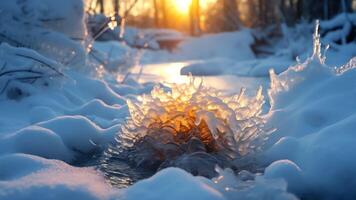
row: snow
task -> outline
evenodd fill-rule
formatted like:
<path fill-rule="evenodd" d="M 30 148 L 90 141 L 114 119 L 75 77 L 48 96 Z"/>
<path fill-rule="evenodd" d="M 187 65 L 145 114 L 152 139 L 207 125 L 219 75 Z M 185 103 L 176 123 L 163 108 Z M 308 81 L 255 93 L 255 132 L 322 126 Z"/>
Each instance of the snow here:
<path fill-rule="evenodd" d="M 237 60 L 242 60 L 253 59 L 255 56 L 249 46 L 254 42 L 251 32 L 248 30 L 243 30 L 243 31 L 228 33 L 223 33 L 211 35 L 205 35 L 199 38 L 195 38 L 190 40 L 188 39 L 181 44 L 178 51 L 178 56 L 184 56 L 185 59 L 196 60 L 196 59 L 217 58 L 225 58 Z"/>
<path fill-rule="evenodd" d="M 136 50 L 125 44 L 113 41 L 96 42 L 89 45 L 90 38 L 87 34 L 82 0 L 30 0 L 25 1 L 0 1 L 0 24 L 0 199 L 91 199 L 95 200 L 126 199 L 257 199 L 354 199 L 356 183 L 356 162 L 354 158 L 355 147 L 356 111 L 354 104 L 356 97 L 356 50 L 354 42 L 334 44 L 348 34 L 355 18 L 354 14 L 340 15 L 333 20 L 321 22 L 322 32 L 342 26 L 341 30 L 329 32 L 321 38 L 316 33 L 313 38 L 309 36 L 311 24 L 302 24 L 292 28 L 283 26 L 282 39 L 267 46 L 274 54 L 267 56 L 255 55 L 251 47 L 255 41 L 253 31 L 246 29 L 228 33 L 209 34 L 195 38 L 186 36 L 171 30 L 141 30 L 133 28 L 126 30 L 126 40 L 145 44 L 147 40 L 139 34 L 154 35 L 156 39 L 184 39 L 174 52 L 159 50 Z M 105 175 L 98 171 L 96 166 L 88 167 L 87 161 L 102 154 L 110 145 L 116 144 L 115 139 L 133 115 L 137 116 L 136 122 L 141 122 L 140 131 L 155 116 L 159 116 L 168 102 L 177 102 L 177 98 L 181 98 L 181 103 L 199 108 L 193 123 L 207 122 L 207 128 L 216 137 L 221 129 L 232 129 L 234 138 L 240 142 L 238 152 L 241 159 L 233 160 L 237 170 L 216 168 L 206 158 L 213 158 L 211 154 L 199 152 L 174 161 L 175 165 L 188 170 L 192 166 L 201 171 L 213 169 L 214 178 L 195 176 L 179 168 L 165 166 L 149 178 L 141 180 L 125 189 L 119 189 L 110 185 Z M 189 102 L 182 93 L 189 94 L 190 89 L 181 85 L 190 81 L 185 75 L 191 73 L 198 76 L 204 75 L 203 86 L 195 95 L 201 97 Z M 332 42 L 330 51 L 322 51 L 319 41 Z M 106 62 L 95 61 L 87 51 L 90 45 L 97 56 Z M 222 91 L 214 93 L 207 87 L 214 87 Z M 254 139 L 267 140 L 260 143 L 249 142 Z M 23 78 L 34 75 L 42 76 L 28 80 Z M 172 113 L 179 113 L 179 108 L 173 108 Z M 268 140 L 264 135 L 273 131 Z M 259 149 L 253 153 L 245 149 Z M 344 24 L 346 17 L 352 21 Z M 144 104 L 146 108 L 134 109 Z M 312 39 L 316 42 L 312 49 Z M 140 98 L 145 101 L 138 104 Z M 258 90 L 260 84 L 264 89 Z M 264 100 L 269 101 L 262 106 Z"/>
<path fill-rule="evenodd" d="M 225 199 L 221 193 L 214 188 L 181 169 L 175 168 L 169 168 L 159 172 L 154 176 L 148 179 L 139 182 L 128 189 L 123 195 L 124 198 L 129 200 L 144 199 L 142 200 L 176 199 L 186 199 L 209 200 L 221 200 Z M 152 189 L 158 190 L 158 192 L 152 192 Z"/>
<path fill-rule="evenodd" d="M 235 60 L 220 58 L 207 59 L 205 60 L 194 62 L 185 66 L 181 70 L 181 75 L 187 75 L 190 73 L 197 76 L 213 76 L 225 74 L 255 77 L 269 77 L 269 69 L 272 68 L 277 72 L 275 73 L 280 73 L 286 70 L 288 66 L 295 62 L 289 59 L 289 58 L 278 56 L 274 57 L 270 57 L 262 59 L 256 59 L 236 62 Z"/>
<path fill-rule="evenodd" d="M 323 38 L 325 42 L 335 45 L 334 42 L 340 41 L 343 43 L 341 44 L 346 44 L 348 35 L 352 32 L 352 26 L 356 26 L 356 14 L 354 13 L 343 13 L 338 15 L 332 19 L 327 21 L 322 21 L 320 25 L 322 26 L 320 27 L 326 30 L 333 30 L 327 33 L 326 34 L 324 38 Z M 341 29 L 337 28 L 341 27 Z"/>
<path fill-rule="evenodd" d="M 288 184 L 288 191 L 291 191 L 296 194 L 300 194 L 301 193 L 300 189 L 299 191 L 300 185 L 305 184 L 303 178 L 303 173 L 299 166 L 289 160 L 277 160 L 268 166 L 265 170 L 265 175 L 264 173 L 265 178 L 270 179 L 278 179 L 278 178 L 286 180 Z"/>
<path fill-rule="evenodd" d="M 296 200 L 297 198 L 292 194 L 287 191 L 287 184 L 284 179 L 276 178 L 266 178 L 260 174 L 253 174 L 247 171 L 241 170 L 236 176 L 231 169 L 227 169 L 223 170 L 219 168 L 216 168 L 220 175 L 213 179 L 215 186 L 220 192 L 222 192 L 227 199 L 238 199 L 257 200 L 263 198 L 271 199 L 276 200 Z"/>
<path fill-rule="evenodd" d="M 48 57 L 64 64 L 81 65 L 84 60 L 84 50 L 83 46 L 87 36 L 84 13 L 83 4 L 82 0 L 67 0 L 59 2 L 54 0 L 33 0 L 27 1 L 14 2 L 4 1 L 0 2 L 1 13 L 0 24 L 0 40 L 9 43 L 14 46 L 21 46 L 31 48 Z M 63 9 L 58 9 L 60 7 Z"/>
<path fill-rule="evenodd" d="M 337 198 L 350 199 L 354 197 L 355 177 L 350 174 L 356 173 L 352 154 L 355 150 L 354 144 L 355 140 L 354 132 L 355 112 L 353 103 L 356 98 L 354 81 L 356 74 L 351 66 L 339 73 L 335 69 L 324 64 L 324 59 L 320 55 L 320 47 L 316 40 L 314 55 L 304 63 L 292 67 L 278 76 L 271 72 L 271 89 L 269 93 L 271 100 L 271 112 L 267 117 L 270 125 L 275 127 L 277 131 L 273 134 L 275 138 L 281 138 L 267 153 L 270 160 L 283 159 L 289 159 L 288 163 L 290 169 L 273 164 L 266 168 L 266 175 L 271 174 L 281 176 L 285 176 L 292 187 L 305 194 L 313 194 L 323 198 Z M 304 181 L 298 181 L 300 185 L 296 186 L 296 176 Z M 342 183 L 348 182 L 347 186 Z"/>
<path fill-rule="evenodd" d="M 107 199 L 112 192 L 110 187 L 94 169 L 88 168 L 79 168 L 73 167 L 61 161 L 55 160 L 49 160 L 34 156 L 23 154 L 8 154 L 10 155 L 0 156 L 0 199 L 11 199 L 15 200 L 30 199 L 48 199 L 52 200 L 61 199 Z"/>

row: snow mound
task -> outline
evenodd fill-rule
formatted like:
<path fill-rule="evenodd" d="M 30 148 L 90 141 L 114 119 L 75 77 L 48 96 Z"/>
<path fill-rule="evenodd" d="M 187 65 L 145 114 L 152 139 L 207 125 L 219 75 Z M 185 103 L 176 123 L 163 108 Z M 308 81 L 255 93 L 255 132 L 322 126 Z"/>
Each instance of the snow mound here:
<path fill-rule="evenodd" d="M 73 162 L 84 157 L 89 157 L 103 150 L 106 145 L 113 140 L 114 136 L 118 129 L 118 127 L 114 126 L 107 129 L 103 129 L 99 127 L 94 123 L 88 119 L 82 116 L 61 116 L 50 120 L 26 127 L 16 132 L 6 135 L 0 139 L 1 148 L 0 149 L 0 155 L 8 153 L 24 153 L 39 156 L 50 159 L 56 159 L 68 162 Z"/>
<path fill-rule="evenodd" d="M 282 124 L 284 120 L 291 118 L 298 119 L 293 123 L 288 123 L 288 127 L 279 127 L 278 132 L 288 132 L 290 136 L 302 136 L 332 124 L 354 112 L 346 105 L 352 105 L 351 101 L 353 94 L 349 92 L 352 91 L 352 82 L 353 70 L 346 71 L 342 74 L 336 72 L 339 71 L 325 65 L 325 57 L 321 57 L 321 45 L 319 42 L 319 36 L 315 35 L 317 41 L 314 43 L 314 55 L 304 63 L 291 67 L 286 71 L 277 76 L 273 71 L 270 72 L 271 82 L 271 88 L 269 92 L 272 113 L 272 117 L 270 120 L 271 124 Z M 278 119 L 272 119 L 277 114 L 286 116 Z M 335 102 L 343 102 L 343 106 Z M 330 115 L 327 113 L 335 113 L 335 115 Z M 352 69 L 352 67 L 342 67 L 345 68 Z"/>
<path fill-rule="evenodd" d="M 270 56 L 272 57 L 256 59 L 251 60 L 239 61 L 223 58 L 219 58 L 207 59 L 199 61 L 194 62 L 185 66 L 181 70 L 181 74 L 186 75 L 190 74 L 197 76 L 207 76 L 230 75 L 244 76 L 257 77 L 269 77 L 269 69 L 273 68 L 275 72 L 279 74 L 287 69 L 290 65 L 294 63 L 290 58 L 278 56 Z"/>
<path fill-rule="evenodd" d="M 143 199 L 148 200 L 153 199 L 157 200 L 164 199 L 222 199 L 232 200 L 235 199 L 258 200 L 262 198 L 267 198 L 273 200 L 296 200 L 297 198 L 293 195 L 287 192 L 287 186 L 286 182 L 278 178 L 265 178 L 260 175 L 257 176 L 246 171 L 242 171 L 236 176 L 230 169 L 223 170 L 217 167 L 218 176 L 211 180 L 201 177 L 194 177 L 190 174 L 178 168 L 168 168 L 160 171 L 150 178 L 138 182 L 123 192 L 122 197 L 124 199 L 132 200 L 137 199 Z M 152 188 L 155 188 L 157 192 L 152 192 Z"/>
<path fill-rule="evenodd" d="M 319 199 L 353 199 L 356 195 L 353 189 L 355 185 L 356 164 L 352 156 L 355 149 L 355 136 L 354 132 L 356 121 L 355 115 L 356 111 L 354 104 L 356 97 L 355 83 L 356 73 L 354 69 L 354 58 L 343 67 L 335 69 L 325 65 L 325 57 L 321 56 L 320 37 L 317 30 L 314 36 L 314 55 L 304 63 L 292 67 L 279 75 L 275 75 L 271 70 L 271 88 L 269 92 L 271 103 L 271 111 L 267 117 L 267 123 L 277 129 L 269 143 L 278 140 L 266 154 L 269 161 L 281 159 L 287 159 L 295 163 L 282 167 L 278 163 L 274 163 L 266 169 L 266 176 L 280 177 L 284 176 L 293 190 L 302 196 L 307 196 Z"/>
<path fill-rule="evenodd" d="M 187 75 L 191 74 L 195 76 L 214 76 L 223 74 L 227 73 L 224 71 L 228 69 L 236 63 L 232 60 L 223 58 L 214 58 L 212 59 L 205 60 L 203 61 L 199 61 L 188 65 L 182 68 L 180 74 L 183 75 Z"/>
<path fill-rule="evenodd" d="M 61 116 L 51 120 L 39 123 L 38 125 L 45 128 L 49 129 L 60 135 L 66 145 L 71 149 L 79 152 L 83 154 L 90 154 L 90 151 L 94 151 L 98 143 L 100 143 L 101 137 L 103 130 L 94 123 L 88 119 L 82 116 Z"/>
<path fill-rule="evenodd" d="M 225 199 L 222 194 L 212 187 L 189 174 L 189 173 L 177 168 L 168 168 L 159 172 L 149 179 L 143 180 L 137 183 L 130 187 L 125 191 L 123 195 L 124 199 L 129 200 L 135 200 L 139 199 L 146 200 L 152 200 L 169 199 L 176 200 L 185 199 L 208 200 L 221 200 Z M 158 189 L 158 192 L 152 192 L 152 188 Z"/>
<path fill-rule="evenodd" d="M 336 16 L 332 19 L 331 20 L 323 21 L 320 23 L 320 27 L 326 32 L 327 32 L 323 38 L 324 42 L 330 43 L 334 45 L 337 43 L 347 44 L 346 43 L 354 41 L 354 36 L 352 39 L 352 33 L 356 26 L 356 14 L 354 13 L 343 13 Z"/>
<path fill-rule="evenodd" d="M 250 47 L 254 41 L 252 34 L 249 30 L 243 30 L 243 31 L 205 35 L 198 38 L 194 38 L 185 40 L 180 46 L 176 56 L 184 57 L 186 59 L 192 59 L 190 60 L 198 59 L 221 58 L 226 58 L 236 60 L 246 60 L 256 58 Z"/>
<path fill-rule="evenodd" d="M 297 199 L 294 195 L 287 192 L 287 184 L 284 180 L 279 177 L 274 177 L 266 178 L 260 174 L 253 174 L 247 171 L 242 170 L 236 175 L 231 169 L 227 169 L 223 170 L 217 167 L 218 176 L 212 179 L 213 184 L 212 186 L 222 193 L 226 199 L 236 199 L 257 200 L 261 199 L 282 200 L 295 200 Z"/>
<path fill-rule="evenodd" d="M 0 150 L 0 154 L 5 153 L 23 153 L 40 156 L 45 158 L 49 158 L 63 160 L 68 161 L 72 159 L 72 156 L 69 150 L 65 145 L 61 138 L 57 134 L 50 130 L 37 126 L 31 126 L 20 130 L 10 135 L 7 135 L 4 139 L 0 140 L 1 147 Z"/>
<path fill-rule="evenodd" d="M 72 167 L 63 162 L 54 160 L 47 160 L 43 158 L 21 154 L 8 154 L 10 155 L 0 156 L 0 199 L 24 200 L 25 199 L 39 199 L 37 198 L 52 200 L 71 199 L 75 200 L 78 199 L 108 199 L 114 193 L 111 189 L 94 169 L 86 168 L 78 168 Z"/>
<path fill-rule="evenodd" d="M 87 36 L 84 15 L 84 9 L 82 0 L 67 0 L 59 2 L 52 0 L 31 0 L 29 1 L 4 1 L 0 2 L 1 11 L 0 24 L 0 41 L 9 43 L 14 46 L 19 46 L 33 49 L 44 55 L 64 64 L 80 65 L 84 63 L 85 55 L 85 51 L 83 47 L 84 41 Z M 80 41 L 77 42 L 72 40 Z"/>
<path fill-rule="evenodd" d="M 24 48 L 19 48 L 13 47 L 3 42 L 0 46 L 0 58 L 1 62 L 0 73 L 0 84 L 2 85 L 0 89 L 0 95 L 6 94 L 7 98 L 12 99 L 20 99 L 30 94 L 33 90 L 30 85 L 24 83 L 30 83 L 44 87 L 49 84 L 54 82 L 52 79 L 65 76 L 61 71 L 63 70 L 63 66 L 60 64 L 39 54 L 35 51 L 30 49 Z"/>

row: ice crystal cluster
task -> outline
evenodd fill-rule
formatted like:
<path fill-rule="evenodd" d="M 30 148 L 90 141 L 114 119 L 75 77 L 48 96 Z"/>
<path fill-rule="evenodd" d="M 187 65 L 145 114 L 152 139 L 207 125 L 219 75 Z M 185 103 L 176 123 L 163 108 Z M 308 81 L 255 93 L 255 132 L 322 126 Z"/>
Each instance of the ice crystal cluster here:
<path fill-rule="evenodd" d="M 326 59 L 325 55 L 329 47 L 328 45 L 322 46 L 320 33 L 319 32 L 319 20 L 316 21 L 315 30 L 313 36 L 313 54 L 302 63 L 298 63 L 298 64 L 294 66 L 290 66 L 287 70 L 282 73 L 277 75 L 272 68 L 269 72 L 271 84 L 270 83 L 271 87 L 268 92 L 269 96 L 269 101 L 273 111 L 273 109 L 277 104 L 282 105 L 286 102 L 283 101 L 289 102 L 289 97 L 279 98 L 281 100 L 279 103 L 275 103 L 277 96 L 282 95 L 283 97 L 283 91 L 289 91 L 295 86 L 307 80 L 318 82 L 326 76 L 337 73 L 340 74 L 344 71 L 346 71 L 354 66 L 352 60 L 347 64 L 340 68 L 333 70 L 325 64 Z"/>
<path fill-rule="evenodd" d="M 267 135 L 264 129 L 264 119 L 260 116 L 264 99 L 261 87 L 257 92 L 256 96 L 252 97 L 245 96 L 245 88 L 238 95 L 226 96 L 214 89 L 206 87 L 201 83 L 197 85 L 192 77 L 189 84 L 173 84 L 170 92 L 166 92 L 163 88 L 158 86 L 153 89 L 151 94 L 142 96 L 136 101 L 127 101 L 130 113 L 130 118 L 117 136 L 117 144 L 107 150 L 102 161 L 102 168 L 104 172 L 115 172 L 116 161 L 124 161 L 134 168 L 149 170 L 153 173 L 162 168 L 173 166 L 182 168 L 194 174 L 209 177 L 215 176 L 215 165 L 227 166 L 230 161 L 258 151 Z"/>

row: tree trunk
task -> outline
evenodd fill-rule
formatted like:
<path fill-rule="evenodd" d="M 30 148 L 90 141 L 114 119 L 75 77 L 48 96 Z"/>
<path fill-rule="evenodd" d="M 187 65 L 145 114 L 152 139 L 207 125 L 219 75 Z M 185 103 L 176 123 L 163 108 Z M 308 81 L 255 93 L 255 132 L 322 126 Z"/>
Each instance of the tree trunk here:
<path fill-rule="evenodd" d="M 162 18 L 163 23 L 163 27 L 166 28 L 168 27 L 167 11 L 166 2 L 166 0 L 161 0 L 161 4 L 162 8 L 161 6 L 162 13 L 162 17 L 163 19 Z"/>
<path fill-rule="evenodd" d="M 159 26 L 159 11 L 158 4 L 157 0 L 153 0 L 154 10 L 154 19 L 155 27 L 158 28 Z"/>
<path fill-rule="evenodd" d="M 119 1 L 120 0 L 113 0 L 113 4 L 114 10 L 115 15 L 119 15 L 120 6 Z"/>
<path fill-rule="evenodd" d="M 190 6 L 190 29 L 191 35 L 195 36 L 199 35 L 201 31 L 200 22 L 200 4 L 199 0 L 192 0 L 192 2 Z"/>
<path fill-rule="evenodd" d="M 298 0 L 297 5 L 297 15 L 296 13 L 297 17 L 298 20 L 302 18 L 303 14 L 303 0 Z"/>
<path fill-rule="evenodd" d="M 99 12 L 102 14 L 103 14 L 105 10 L 104 9 L 104 4 L 103 0 L 98 0 L 97 5 L 98 3 L 99 8 Z"/>
<path fill-rule="evenodd" d="M 224 31 L 230 31 L 237 30 L 239 27 L 239 23 L 240 23 L 237 9 L 237 5 L 236 0 L 223 0 L 223 7 L 224 23 L 223 28 L 224 26 Z"/>

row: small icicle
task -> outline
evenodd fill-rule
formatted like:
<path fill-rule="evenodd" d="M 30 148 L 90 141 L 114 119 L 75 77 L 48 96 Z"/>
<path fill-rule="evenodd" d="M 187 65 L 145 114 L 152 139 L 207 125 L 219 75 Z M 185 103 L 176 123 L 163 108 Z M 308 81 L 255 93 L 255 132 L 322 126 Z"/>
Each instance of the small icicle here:
<path fill-rule="evenodd" d="M 315 60 L 322 64 L 326 63 L 325 62 L 325 57 L 322 56 L 321 49 L 320 32 L 319 34 L 320 22 L 319 20 L 316 20 L 315 29 L 315 31 L 313 35 L 313 54 L 311 58 L 313 60 Z"/>
<path fill-rule="evenodd" d="M 256 96 L 255 95 L 256 100 L 261 100 L 259 99 L 263 98 L 263 87 L 261 86 L 260 85 L 257 91 Z"/>
<path fill-rule="evenodd" d="M 313 36 L 313 54 L 312 58 L 321 61 L 321 46 L 320 39 L 319 28 L 320 24 L 319 20 L 316 20 L 315 25 L 315 30 Z"/>

